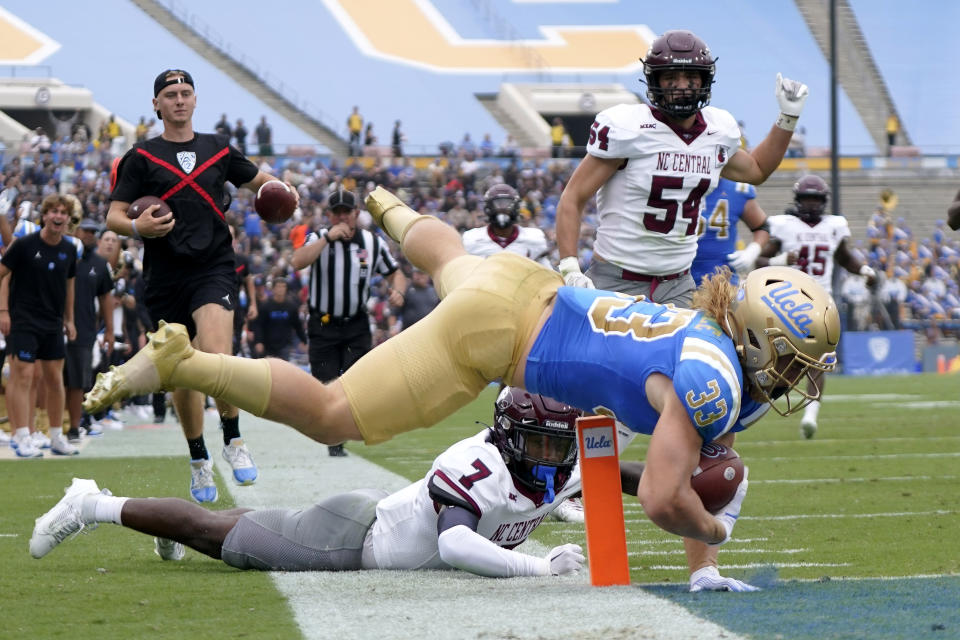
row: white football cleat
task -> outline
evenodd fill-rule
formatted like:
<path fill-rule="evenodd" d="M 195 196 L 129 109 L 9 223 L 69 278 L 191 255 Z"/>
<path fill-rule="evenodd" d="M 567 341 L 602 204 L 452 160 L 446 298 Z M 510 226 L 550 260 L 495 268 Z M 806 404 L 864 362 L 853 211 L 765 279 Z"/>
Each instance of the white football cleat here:
<path fill-rule="evenodd" d="M 37 559 L 45 556 L 64 540 L 86 530 L 96 528 L 96 523 L 86 523 L 82 517 L 82 503 L 86 496 L 100 493 L 100 489 L 94 480 L 74 478 L 70 487 L 65 490 L 65 494 L 55 506 L 35 521 L 35 526 L 29 544 L 30 554 Z"/>
<path fill-rule="evenodd" d="M 800 427 L 800 431 L 803 438 L 808 440 L 813 438 L 817 431 L 818 426 L 816 421 L 814 419 L 805 417 L 801 422 Z"/>
<path fill-rule="evenodd" d="M 163 561 L 181 561 L 185 554 L 185 549 L 183 544 L 166 538 L 158 537 L 154 537 L 155 547 L 154 551 Z"/>

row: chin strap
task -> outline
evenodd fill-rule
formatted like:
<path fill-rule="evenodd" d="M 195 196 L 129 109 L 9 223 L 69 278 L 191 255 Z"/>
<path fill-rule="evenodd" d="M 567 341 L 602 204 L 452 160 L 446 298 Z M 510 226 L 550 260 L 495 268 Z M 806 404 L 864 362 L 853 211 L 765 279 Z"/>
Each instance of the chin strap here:
<path fill-rule="evenodd" d="M 555 498 L 554 484 L 557 468 L 555 467 L 543 465 L 535 465 L 531 470 L 533 477 L 545 483 L 545 490 L 544 501 L 549 504 L 553 502 Z"/>

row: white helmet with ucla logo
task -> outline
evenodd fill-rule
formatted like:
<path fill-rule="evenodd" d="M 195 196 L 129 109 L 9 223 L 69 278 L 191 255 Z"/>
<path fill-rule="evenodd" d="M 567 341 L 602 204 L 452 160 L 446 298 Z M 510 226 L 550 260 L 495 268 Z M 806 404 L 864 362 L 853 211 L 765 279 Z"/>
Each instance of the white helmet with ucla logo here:
<path fill-rule="evenodd" d="M 836 351 L 841 331 L 840 319 L 836 304 L 828 292 L 807 274 L 789 267 L 766 267 L 752 271 L 741 282 L 727 313 L 727 320 L 743 370 L 755 399 L 767 402 L 781 415 L 790 415 L 820 397 L 818 385 L 800 385 L 805 381 L 814 379 L 836 367 Z"/>

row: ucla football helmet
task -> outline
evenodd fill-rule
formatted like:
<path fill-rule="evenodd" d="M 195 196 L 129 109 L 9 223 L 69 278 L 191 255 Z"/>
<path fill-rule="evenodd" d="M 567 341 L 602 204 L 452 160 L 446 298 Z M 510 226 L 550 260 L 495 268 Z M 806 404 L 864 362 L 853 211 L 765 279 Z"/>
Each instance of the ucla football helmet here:
<path fill-rule="evenodd" d="M 502 454 L 504 461 L 514 478 L 531 489 L 545 492 L 544 502 L 552 503 L 555 495 L 566 483 L 577 460 L 576 420 L 583 414 L 578 409 L 552 399 L 514 387 L 504 387 L 496 400 L 492 440 Z"/>
<path fill-rule="evenodd" d="M 836 350 L 841 331 L 840 319 L 836 304 L 828 292 L 807 274 L 789 267 L 764 267 L 751 272 L 740 283 L 726 316 L 752 397 L 770 404 L 781 416 L 795 413 L 820 396 L 819 386 L 800 383 L 815 380 L 823 373 L 834 370 L 837 363 Z"/>
<path fill-rule="evenodd" d="M 669 115 L 682 120 L 696 113 L 710 102 L 712 86 L 716 70 L 714 58 L 705 42 L 692 32 L 683 30 L 671 30 L 654 39 L 643 61 L 644 76 L 647 87 L 647 97 L 651 104 Z M 699 72 L 702 81 L 700 89 L 674 90 L 660 88 L 659 74 L 669 70 L 691 70 Z"/>

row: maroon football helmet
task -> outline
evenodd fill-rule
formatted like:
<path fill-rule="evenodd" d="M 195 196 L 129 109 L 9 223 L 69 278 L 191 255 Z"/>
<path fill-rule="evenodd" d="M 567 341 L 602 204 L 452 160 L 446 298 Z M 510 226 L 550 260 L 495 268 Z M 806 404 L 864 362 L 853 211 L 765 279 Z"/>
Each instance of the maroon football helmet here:
<path fill-rule="evenodd" d="M 802 177 L 794 184 L 793 190 L 796 209 L 796 215 L 809 224 L 816 224 L 825 213 L 830 190 L 826 182 L 817 175 L 810 174 Z"/>
<path fill-rule="evenodd" d="M 577 460 L 576 420 L 583 414 L 578 409 L 552 399 L 514 387 L 505 387 L 500 393 L 496 401 L 492 440 L 501 452 L 503 459 L 514 478 L 531 489 L 546 492 L 545 502 L 552 502 L 555 492 L 564 487 Z"/>
<path fill-rule="evenodd" d="M 484 195 L 484 211 L 488 219 L 489 223 L 500 229 L 506 229 L 512 226 L 518 220 L 520 199 L 516 189 L 506 184 L 498 184 L 489 188 Z"/>
<path fill-rule="evenodd" d="M 684 119 L 696 113 L 709 103 L 716 69 L 715 65 L 716 59 L 712 56 L 706 43 L 692 32 L 683 30 L 671 30 L 656 38 L 652 43 L 643 61 L 648 100 L 660 110 L 675 118 Z M 702 80 L 702 88 L 689 90 L 673 90 L 661 88 L 659 82 L 660 73 L 669 70 L 693 70 L 699 72 Z"/>

